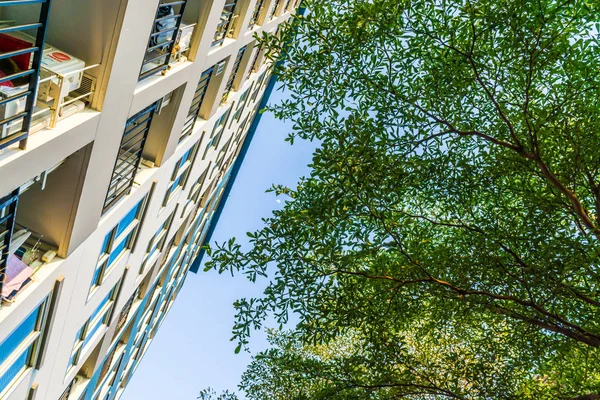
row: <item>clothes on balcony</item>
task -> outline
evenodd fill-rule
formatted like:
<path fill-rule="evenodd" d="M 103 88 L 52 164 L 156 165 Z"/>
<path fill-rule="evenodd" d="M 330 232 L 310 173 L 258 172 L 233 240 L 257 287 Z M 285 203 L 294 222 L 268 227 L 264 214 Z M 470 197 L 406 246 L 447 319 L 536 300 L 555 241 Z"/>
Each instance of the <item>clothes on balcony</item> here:
<path fill-rule="evenodd" d="M 20 290 L 32 280 L 32 276 L 34 272 L 32 268 L 25 264 L 17 257 L 13 254 L 10 254 L 8 258 L 5 277 L 1 293 L 2 299 L 11 301 Z"/>
<path fill-rule="evenodd" d="M 166 31 L 165 32 L 153 37 L 152 41 L 151 46 L 155 46 L 165 42 L 169 42 L 173 36 L 172 30 L 176 27 L 177 18 L 169 18 L 155 23 L 155 33 Z M 156 19 L 161 19 L 170 16 L 175 16 L 174 11 L 172 6 L 162 5 L 158 10 Z"/>

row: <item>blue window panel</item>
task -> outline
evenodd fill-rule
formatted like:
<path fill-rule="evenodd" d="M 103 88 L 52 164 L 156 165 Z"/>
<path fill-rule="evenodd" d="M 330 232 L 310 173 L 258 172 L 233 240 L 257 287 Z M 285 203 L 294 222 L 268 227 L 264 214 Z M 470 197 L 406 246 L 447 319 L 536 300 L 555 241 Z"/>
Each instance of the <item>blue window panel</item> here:
<path fill-rule="evenodd" d="M 77 352 L 73 353 L 71 357 L 69 362 L 69 366 L 75 365 L 76 363 Z"/>
<path fill-rule="evenodd" d="M 112 229 L 106 236 L 103 243 L 101 250 L 101 254 L 108 253 L 109 245 L 111 237 L 112 231 Z"/>
<path fill-rule="evenodd" d="M 23 342 L 35 329 L 40 309 L 39 306 L 35 311 L 30 314 L 0 345 L 0 364 L 4 363 L 7 359 Z"/>
<path fill-rule="evenodd" d="M 176 179 L 173 183 L 170 190 L 169 195 L 169 196 L 176 191 L 180 184 L 183 176 L 183 174 L 176 178 Z"/>
<path fill-rule="evenodd" d="M 92 286 L 95 286 L 100 284 L 99 281 L 101 274 L 103 264 L 99 266 L 95 270 L 92 281 Z"/>
<path fill-rule="evenodd" d="M 109 257 L 108 262 L 108 263 L 109 268 L 112 264 L 126 249 L 129 241 L 132 236 L 133 232 L 128 235 L 115 247 L 113 249 Z"/>
<path fill-rule="evenodd" d="M 31 354 L 33 346 L 30 346 L 7 370 L 0 378 L 0 392 L 4 391 L 11 383 L 14 379 L 18 377 L 21 372 L 28 364 Z"/>
<path fill-rule="evenodd" d="M 141 202 L 134 207 L 130 211 L 121 221 L 118 226 L 117 229 L 116 237 L 119 237 L 133 222 L 136 218 L 139 209 L 141 205 Z"/>
<path fill-rule="evenodd" d="M 76 336 L 76 341 L 82 340 L 81 339 L 83 331 L 83 325 L 77 333 Z"/>
<path fill-rule="evenodd" d="M 185 163 L 189 160 L 191 155 L 192 149 L 190 149 L 184 154 L 179 163 L 179 168 L 182 168 Z"/>
<path fill-rule="evenodd" d="M 215 125 L 217 126 L 221 126 L 224 122 L 225 119 L 228 114 L 229 113 L 224 113 L 217 121 Z"/>
<path fill-rule="evenodd" d="M 93 326 L 89 326 L 83 343 L 82 348 L 85 348 L 86 346 L 94 336 L 104 324 L 104 318 L 100 318 Z"/>
<path fill-rule="evenodd" d="M 102 309 L 108 302 L 113 293 L 114 289 L 110 291 L 110 292 L 102 301 L 97 308 L 91 315 L 89 319 L 89 321 L 91 321 L 96 318 Z"/>

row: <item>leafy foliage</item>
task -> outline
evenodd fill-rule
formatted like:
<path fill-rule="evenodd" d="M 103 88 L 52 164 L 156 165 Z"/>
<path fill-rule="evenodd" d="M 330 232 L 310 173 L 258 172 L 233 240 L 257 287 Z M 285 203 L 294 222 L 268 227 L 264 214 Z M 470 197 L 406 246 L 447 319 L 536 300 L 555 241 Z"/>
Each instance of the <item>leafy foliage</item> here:
<path fill-rule="evenodd" d="M 260 329 L 268 315 L 285 324 L 292 312 L 301 319 L 294 333 L 273 336 L 273 348 L 257 357 L 241 383 L 248 396 L 255 399 L 312 398 L 417 399 L 600 399 L 600 282 L 599 278 L 600 200 L 600 83 L 599 2 L 587 0 L 334 0 L 328 1 L 306 0 L 309 15 L 295 19 L 281 37 L 265 37 L 264 44 L 285 62 L 275 70 L 293 97 L 271 109 L 278 118 L 294 121 L 294 132 L 290 139 L 317 140 L 322 144 L 314 155 L 311 175 L 292 188 L 276 186 L 272 189 L 288 199 L 284 208 L 265 220 L 265 228 L 250 234 L 251 248 L 246 251 L 234 240 L 211 249 L 207 268 L 244 274 L 250 279 L 273 278 L 261 298 L 238 300 L 234 337 L 244 347 L 253 329 Z"/>

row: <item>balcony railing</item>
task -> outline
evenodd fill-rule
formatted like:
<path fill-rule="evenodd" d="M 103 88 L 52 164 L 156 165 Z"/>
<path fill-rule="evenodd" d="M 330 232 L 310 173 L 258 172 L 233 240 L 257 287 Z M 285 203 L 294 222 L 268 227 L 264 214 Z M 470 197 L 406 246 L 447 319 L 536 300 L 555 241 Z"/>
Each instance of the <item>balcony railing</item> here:
<path fill-rule="evenodd" d="M 180 137 L 180 141 L 191 134 L 200 112 L 212 76 L 215 69 L 215 67 L 211 67 L 202 73 L 194 95 L 194 97 Z"/>
<path fill-rule="evenodd" d="M 150 35 L 144 59 L 140 72 L 139 81 L 161 72 L 163 73 L 168 69 L 172 54 L 178 37 L 180 33 L 180 28 L 187 1 L 188 0 L 172 1 L 161 0 L 159 4 L 154 22 L 152 31 Z"/>
<path fill-rule="evenodd" d="M 122 198 L 128 194 L 133 186 L 134 180 L 141 162 L 144 147 L 153 118 L 159 102 L 156 102 L 138 113 L 129 119 L 126 124 L 118 155 L 115 164 L 110 184 L 104 204 L 103 214 Z"/>
<path fill-rule="evenodd" d="M 281 0 L 275 0 L 272 7 L 270 11 L 269 18 L 271 19 L 275 18 L 277 12 L 281 2 Z"/>
<path fill-rule="evenodd" d="M 222 45 L 224 41 L 227 36 L 231 36 L 234 26 L 233 27 L 234 20 L 238 17 L 234 13 L 237 4 L 237 0 L 226 0 L 215 34 L 213 38 L 212 46 L 217 46 Z"/>
<path fill-rule="evenodd" d="M 290 11 L 290 7 L 292 4 L 292 0 L 287 0 L 286 5 L 285 3 L 284 10 L 285 12 Z"/>
<path fill-rule="evenodd" d="M 46 33 L 50 4 L 51 0 L 19 0 L 17 1 L 0 1 L 0 7 L 16 7 L 40 4 L 40 12 L 37 22 L 18 25 L 3 24 L 0 28 L 0 73 L 0 86 L 12 88 L 19 86 L 24 87 L 24 90 L 13 93 L 0 99 L 0 107 L 5 110 L 12 108 L 19 109 L 10 116 L 4 116 L 0 121 L 0 150 L 18 142 L 21 149 L 26 148 L 32 117 Z M 10 133 L 5 128 L 16 121 L 20 121 L 21 125 L 18 131 Z M 24 40 L 20 38 L 24 31 L 32 31 L 36 32 L 35 37 L 27 36 L 30 40 Z"/>
<path fill-rule="evenodd" d="M 118 334 L 125 325 L 133 304 L 139 297 L 140 287 L 139 289 L 139 285 L 123 307 L 120 313 L 115 330 L 116 333 Z"/>
<path fill-rule="evenodd" d="M 253 11 L 251 17 L 249 24 L 249 29 L 252 30 L 258 22 L 259 20 L 260 14 L 263 9 L 264 0 L 257 0 L 257 2 Z"/>
<path fill-rule="evenodd" d="M 16 223 L 19 195 L 27 189 L 27 185 L 23 187 L 14 191 L 0 200 L 0 296 L 3 301 L 10 302 L 14 301 L 16 295 L 33 281 L 35 273 L 47 262 L 51 261 L 56 254 L 56 249 L 43 241 L 43 236 L 27 228 Z"/>
<path fill-rule="evenodd" d="M 247 46 L 243 46 L 238 52 L 234 61 L 233 67 L 230 75 L 225 87 L 223 95 L 221 99 L 221 103 L 223 104 L 227 102 L 227 99 L 231 91 L 232 91 L 235 80 L 240 67 L 241 61 L 243 57 L 245 51 Z"/>
<path fill-rule="evenodd" d="M 256 50 L 254 57 L 251 63 L 251 66 L 248 72 L 247 76 L 248 78 L 250 77 L 252 73 L 257 72 L 259 68 L 259 63 L 260 54 L 262 50 L 262 46 L 258 46 Z"/>

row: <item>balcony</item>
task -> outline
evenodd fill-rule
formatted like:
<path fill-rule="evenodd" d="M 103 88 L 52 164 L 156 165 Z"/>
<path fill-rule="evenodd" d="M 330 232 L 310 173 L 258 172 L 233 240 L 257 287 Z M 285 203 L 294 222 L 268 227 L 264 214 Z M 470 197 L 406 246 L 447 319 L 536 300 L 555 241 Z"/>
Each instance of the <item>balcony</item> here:
<path fill-rule="evenodd" d="M 70 211 L 71 204 L 57 200 L 65 193 L 72 194 L 74 187 L 61 183 L 65 179 L 73 179 L 71 172 L 80 167 L 78 156 L 74 155 L 30 180 L 0 199 L 0 296 L 3 303 L 13 303 L 18 295 L 36 279 L 36 273 L 54 260 L 59 250 L 60 237 L 67 228 L 66 222 L 59 217 Z"/>
<path fill-rule="evenodd" d="M 251 30 L 257 25 L 261 23 L 260 19 L 263 8 L 264 0 L 257 0 L 256 4 L 251 16 L 249 24 L 249 30 Z"/>
<path fill-rule="evenodd" d="M 128 194 L 133 186 L 135 177 L 141 162 L 145 143 L 159 102 L 156 102 L 129 118 L 126 124 L 120 147 L 118 156 L 114 166 L 113 173 L 104 204 L 103 213 L 107 211 L 122 198 Z"/>
<path fill-rule="evenodd" d="M 146 52 L 140 73 L 139 80 L 142 80 L 159 73 L 165 73 L 168 68 L 181 32 L 183 15 L 185 11 L 187 0 L 173 1 L 169 1 L 161 0 L 157 9 L 156 15 L 148 42 Z M 188 30 L 186 28 L 186 38 Z"/>
<path fill-rule="evenodd" d="M 44 130 L 56 128 L 60 121 L 90 108 L 100 111 L 101 95 L 96 88 L 101 86 L 97 79 L 107 79 L 109 74 L 103 72 L 106 65 L 101 65 L 113 49 L 114 30 L 120 29 L 118 11 L 120 0 L 107 0 L 100 2 L 92 0 L 64 0 L 61 4 L 50 9 L 50 0 L 0 1 L 0 151 L 13 146 L 26 149 L 28 136 Z"/>
<path fill-rule="evenodd" d="M 243 57 L 247 46 L 245 46 L 239 50 L 234 61 L 233 67 L 230 75 L 225 87 L 221 100 L 221 104 L 226 104 L 229 95 L 233 88 L 241 63 Z"/>
<path fill-rule="evenodd" d="M 235 20 L 239 17 L 235 13 L 236 10 L 237 0 L 226 0 L 218 25 L 213 38 L 212 46 L 214 47 L 222 45 L 226 37 L 231 37 L 233 33 L 235 26 L 234 27 Z"/>
<path fill-rule="evenodd" d="M 194 97 L 186 118 L 179 141 L 184 140 L 188 136 L 192 134 L 194 126 L 198 118 L 213 74 L 215 67 L 211 67 L 202 73 L 195 91 Z"/>
<path fill-rule="evenodd" d="M 270 21 L 276 17 L 279 10 L 281 4 L 281 0 L 275 0 L 270 11 L 269 16 Z"/>

